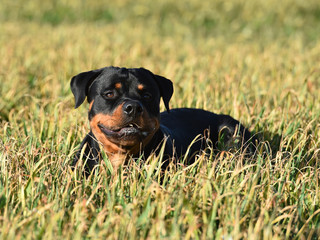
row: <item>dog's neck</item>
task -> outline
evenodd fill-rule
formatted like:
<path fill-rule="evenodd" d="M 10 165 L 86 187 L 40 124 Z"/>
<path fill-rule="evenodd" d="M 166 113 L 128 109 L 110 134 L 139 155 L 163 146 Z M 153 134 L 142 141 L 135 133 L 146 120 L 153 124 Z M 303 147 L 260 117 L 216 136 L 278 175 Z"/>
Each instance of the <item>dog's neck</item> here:
<path fill-rule="evenodd" d="M 149 139 L 145 139 L 138 145 L 131 147 L 120 146 L 116 144 L 109 141 L 103 140 L 106 138 L 97 137 L 96 134 L 99 135 L 99 133 L 95 133 L 93 129 L 93 133 L 97 139 L 101 139 L 99 143 L 106 154 L 113 167 L 114 171 L 117 171 L 118 168 L 124 165 L 127 160 L 131 157 L 138 158 L 142 155 L 149 156 L 153 153 L 157 154 L 161 151 L 162 144 L 166 144 L 165 149 L 167 149 L 168 142 L 166 139 L 166 134 L 159 128 Z"/>
<path fill-rule="evenodd" d="M 163 156 L 164 158 L 168 158 L 170 156 L 174 156 L 174 147 L 172 138 L 169 130 L 168 130 L 164 127 L 160 125 L 160 127 L 156 132 L 150 142 L 141 150 L 140 155 L 144 152 L 144 156 L 149 156 L 153 153 L 154 153 L 158 156 L 161 151 L 163 148 Z M 138 157 L 140 156 L 135 156 Z"/>

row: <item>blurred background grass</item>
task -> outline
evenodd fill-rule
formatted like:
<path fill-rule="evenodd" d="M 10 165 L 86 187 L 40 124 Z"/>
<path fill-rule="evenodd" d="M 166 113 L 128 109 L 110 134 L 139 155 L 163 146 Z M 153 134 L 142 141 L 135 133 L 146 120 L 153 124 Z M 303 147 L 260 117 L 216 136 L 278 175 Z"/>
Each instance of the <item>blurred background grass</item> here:
<path fill-rule="evenodd" d="M 274 38 L 283 37 L 298 36 L 303 37 L 306 42 L 318 40 L 319 24 L 315 24 L 320 20 L 320 11 L 318 1 L 312 0 L 307 2 L 301 0 L 293 1 L 287 0 L 279 2 L 274 0 L 266 1 L 246 1 L 242 0 L 226 1 L 190 1 L 186 2 L 180 1 L 156 1 L 144 0 L 134 1 L 122 0 L 111 3 L 99 0 L 91 1 L 65 1 L 61 0 L 53 1 L 20 1 L 11 1 L 3 0 L 1 10 L 1 21 L 28 21 L 53 25 L 83 23 L 118 24 L 127 24 L 155 28 L 160 35 L 169 35 L 184 32 L 185 35 L 200 35 L 210 37 L 223 35 L 224 39 L 237 35 L 246 40 L 261 38 L 272 42 Z"/>
<path fill-rule="evenodd" d="M 250 196 L 262 194 L 261 199 L 248 200 L 240 187 L 232 191 L 242 193 L 235 198 L 226 198 L 226 202 L 218 202 L 212 219 L 218 218 L 221 224 L 201 225 L 201 231 L 191 222 L 204 218 L 207 209 L 196 210 L 197 201 L 188 209 L 191 215 L 176 221 L 186 221 L 191 226 L 175 236 L 196 236 L 207 227 L 220 234 L 244 237 L 254 233 L 264 232 L 268 236 L 295 236 L 301 229 L 312 235 L 319 226 L 320 219 L 316 212 L 319 207 L 319 167 L 320 67 L 320 2 L 316 0 L 292 0 L 274 1 L 251 0 L 181 1 L 121 0 L 110 2 L 98 0 L 92 1 L 2 0 L 0 6 L 0 127 L 1 167 L 0 206 L 3 236 L 14 236 L 18 233 L 25 234 L 32 224 L 38 237 L 51 231 L 40 230 L 37 221 L 48 223 L 55 233 L 57 226 L 49 220 L 30 217 L 35 209 L 46 212 L 46 207 L 54 205 L 56 215 L 47 213 L 48 219 L 60 218 L 60 236 L 88 233 L 85 228 L 78 232 L 76 228 L 68 232 L 66 222 L 76 210 L 86 217 L 74 217 L 75 221 L 85 221 L 88 211 L 99 222 L 94 213 L 106 208 L 96 202 L 95 209 L 80 205 L 70 210 L 64 195 L 60 197 L 59 188 L 78 193 L 77 200 L 91 196 L 91 189 L 78 192 L 70 187 L 74 180 L 67 170 L 73 151 L 87 131 L 86 106 L 73 111 L 74 101 L 69 86 L 70 78 L 79 72 L 111 65 L 127 67 L 144 67 L 173 81 L 175 91 L 170 107 L 198 107 L 221 113 L 229 114 L 238 119 L 255 132 L 259 132 L 271 147 L 270 158 L 263 159 L 265 175 L 260 180 L 269 184 L 257 186 Z M 225 196 L 233 185 L 226 181 L 224 175 L 220 181 L 217 173 L 217 178 L 208 183 L 217 193 L 206 196 L 211 202 L 213 196 Z M 257 211 L 237 212 L 228 217 L 230 206 L 235 209 L 240 204 L 247 210 L 246 204 L 254 204 Z M 113 227 L 121 229 L 129 220 L 120 218 L 122 225 L 110 218 Z M 109 192 L 105 198 L 112 196 L 116 201 L 123 201 L 124 206 L 129 201 Z M 273 208 L 263 207 L 268 205 L 276 195 L 278 199 Z M 202 191 L 200 186 L 190 184 L 190 191 Z M 237 229 L 232 221 L 238 217 L 242 218 Z M 288 186 L 283 188 L 278 179 L 286 179 Z M 187 193 L 178 204 L 182 204 L 190 199 Z M 134 198 L 138 203 L 147 206 L 144 199 Z M 240 176 L 234 178 L 250 189 Z M 172 196 L 179 197 L 183 192 L 171 191 Z M 112 187 L 120 192 L 124 186 L 120 184 Z M 136 212 L 138 218 L 143 213 L 144 207 Z M 170 223 L 161 229 L 170 232 Z M 229 164 L 226 171 L 233 172 L 233 165 Z M 292 207 L 299 211 L 285 214 Z M 151 192 L 137 188 L 147 196 Z M 90 183 L 85 183 L 83 189 L 91 188 Z M 256 176 L 251 171 L 243 176 Z M 303 224 L 311 217 L 308 227 Z M 195 178 L 197 184 L 203 180 Z M 13 227 L 18 226 L 30 226 L 25 228 Z M 66 212 L 66 217 L 58 209 Z M 60 182 L 61 177 L 68 180 Z M 262 225 L 262 216 L 266 216 Z M 108 178 L 106 184 L 111 184 Z"/>

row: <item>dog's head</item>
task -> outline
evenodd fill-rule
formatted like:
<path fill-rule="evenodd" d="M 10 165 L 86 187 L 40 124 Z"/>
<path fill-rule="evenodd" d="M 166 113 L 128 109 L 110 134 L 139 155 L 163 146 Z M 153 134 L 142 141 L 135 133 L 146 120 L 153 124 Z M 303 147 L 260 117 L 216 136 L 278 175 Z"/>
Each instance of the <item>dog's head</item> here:
<path fill-rule="evenodd" d="M 73 77 L 71 81 L 71 89 L 75 98 L 75 108 L 78 108 L 87 97 L 89 104 L 89 115 L 90 127 L 96 138 L 100 141 L 107 152 L 115 152 L 121 150 L 136 154 L 139 149 L 141 144 L 146 145 L 150 140 L 159 127 L 159 119 L 160 113 L 159 106 L 161 97 L 163 100 L 167 111 L 169 111 L 169 102 L 173 93 L 173 86 L 171 81 L 163 77 L 156 75 L 145 69 L 141 68 L 134 68 L 130 69 L 113 67 L 107 67 L 100 69 L 81 73 Z"/>

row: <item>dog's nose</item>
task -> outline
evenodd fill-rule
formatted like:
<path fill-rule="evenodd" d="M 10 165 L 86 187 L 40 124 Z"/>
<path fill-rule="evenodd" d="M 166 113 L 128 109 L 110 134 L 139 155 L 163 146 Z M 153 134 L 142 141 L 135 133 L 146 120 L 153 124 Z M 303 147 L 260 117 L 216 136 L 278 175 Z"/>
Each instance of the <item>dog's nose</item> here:
<path fill-rule="evenodd" d="M 123 111 L 126 115 L 131 116 L 136 116 L 141 115 L 143 111 L 143 107 L 141 103 L 137 101 L 129 101 L 131 102 L 126 102 L 123 106 Z"/>

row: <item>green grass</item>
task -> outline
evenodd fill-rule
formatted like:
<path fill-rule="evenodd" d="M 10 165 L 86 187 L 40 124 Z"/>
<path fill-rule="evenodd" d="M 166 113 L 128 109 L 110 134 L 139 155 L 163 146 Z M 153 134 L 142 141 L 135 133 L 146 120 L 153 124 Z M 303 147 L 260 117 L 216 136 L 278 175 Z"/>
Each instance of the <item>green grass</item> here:
<path fill-rule="evenodd" d="M 96 1 L 15 1 L 3 0 L 0 6 L 0 200 L 0 239 L 11 239 L 219 239 L 317 239 L 320 235 L 320 57 L 320 4 L 318 0 L 250 1 L 239 0 L 227 1 L 176 1 L 122 0 L 111 3 Z M 74 111 L 74 100 L 69 87 L 70 78 L 79 72 L 110 65 L 132 67 L 143 67 L 173 80 L 175 91 L 170 107 L 199 107 L 219 113 L 229 114 L 260 135 L 262 140 L 257 155 L 246 160 L 241 153 L 223 152 L 206 156 L 201 154 L 192 166 L 170 166 L 161 183 L 159 170 L 162 156 L 142 161 L 132 161 L 115 176 L 106 157 L 98 172 L 85 179 L 81 178 L 81 165 L 74 173 L 69 167 L 74 153 L 88 130 L 87 104 Z"/>

